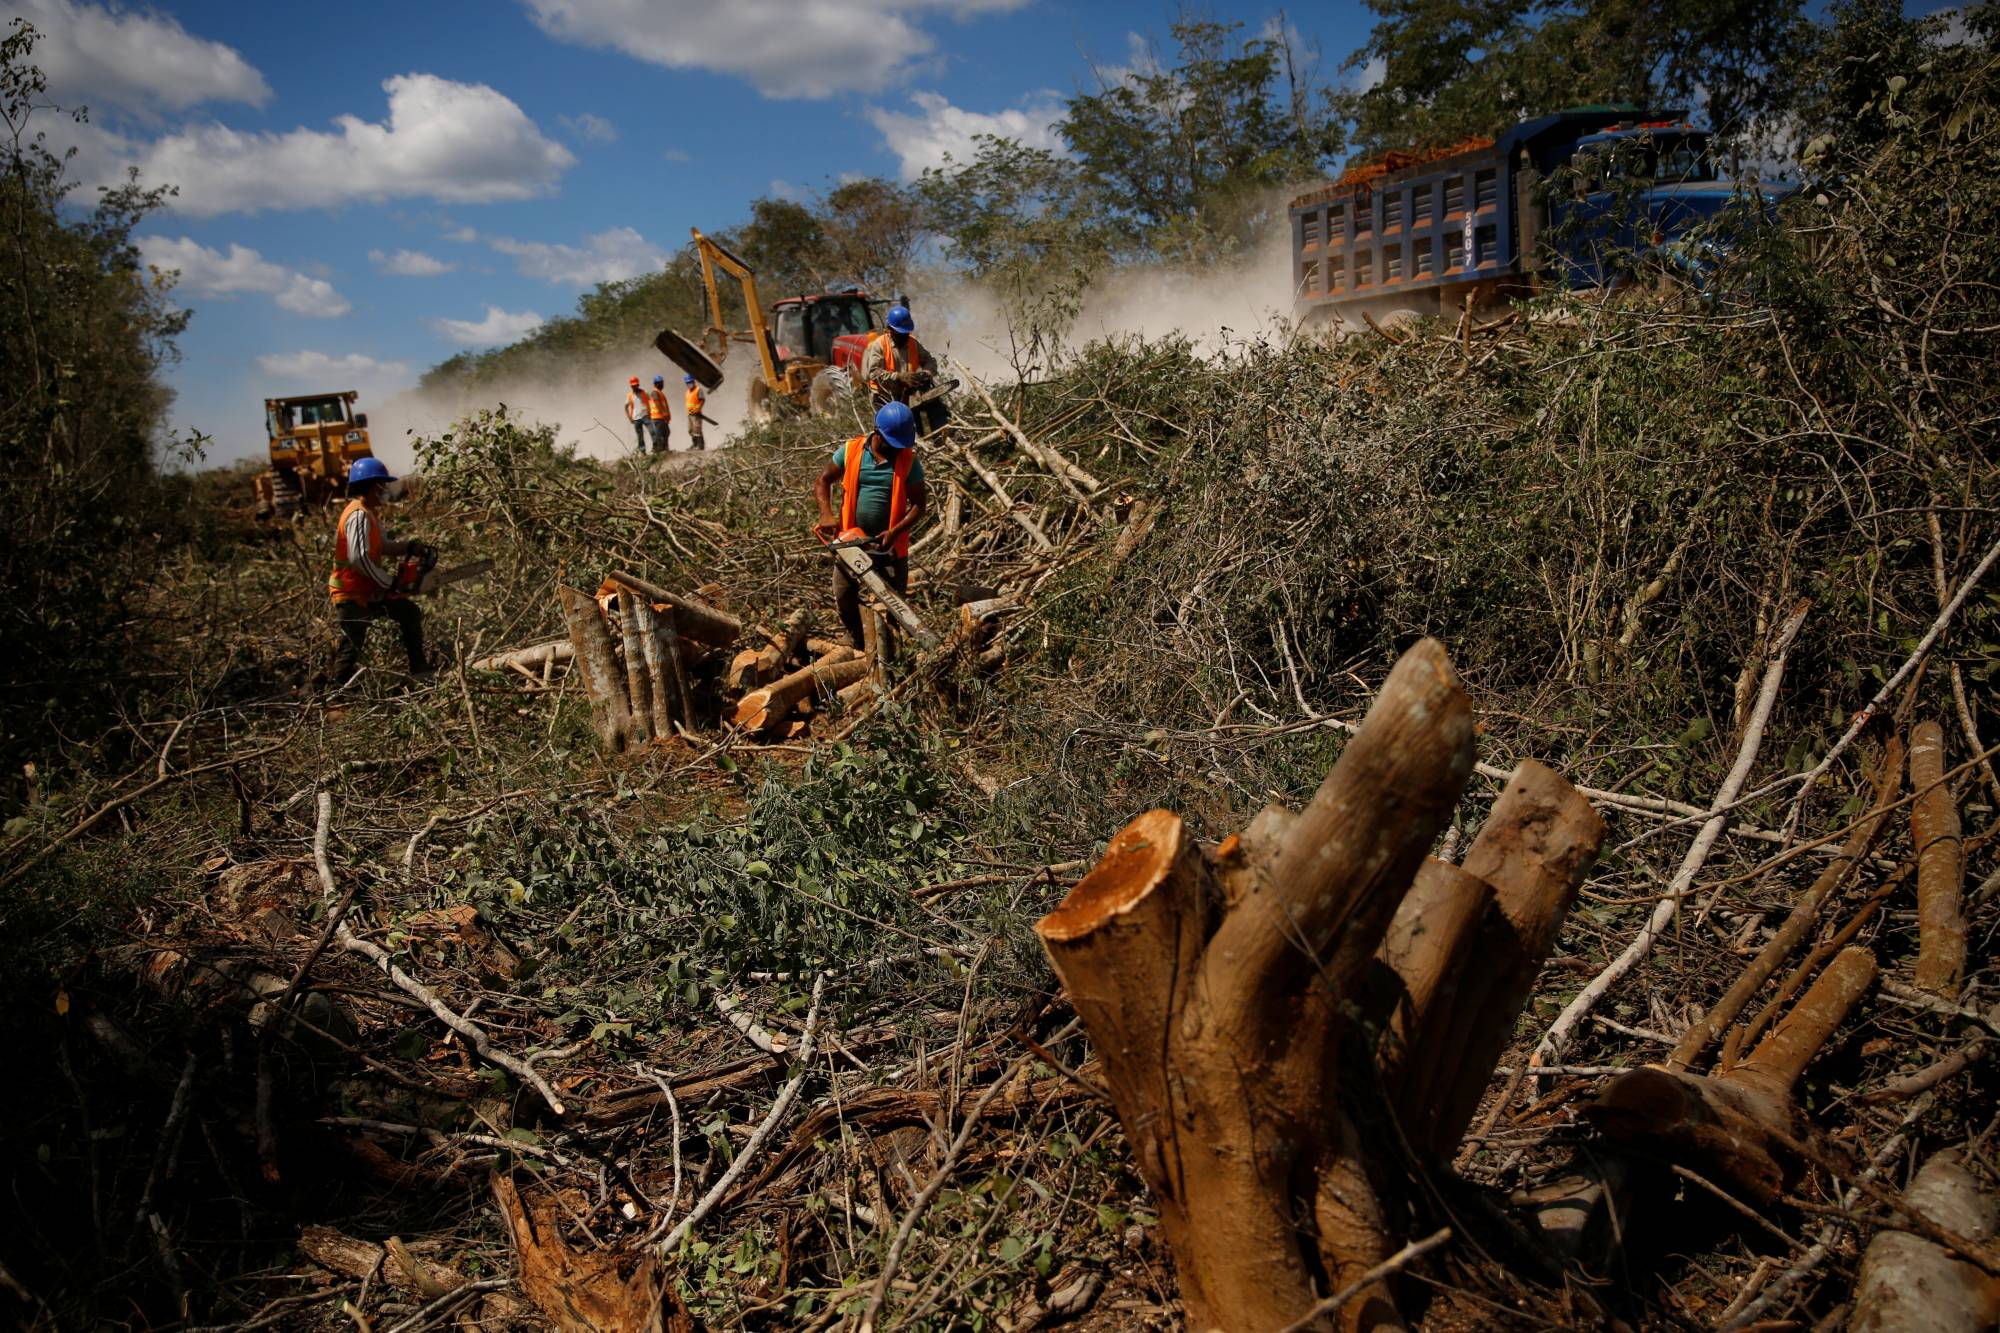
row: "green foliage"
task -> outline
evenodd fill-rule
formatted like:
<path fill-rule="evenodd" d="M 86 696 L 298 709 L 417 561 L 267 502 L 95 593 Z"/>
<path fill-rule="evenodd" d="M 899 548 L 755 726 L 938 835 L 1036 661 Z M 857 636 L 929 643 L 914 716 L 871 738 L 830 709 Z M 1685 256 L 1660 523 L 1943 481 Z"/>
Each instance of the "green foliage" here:
<path fill-rule="evenodd" d="M 1349 56 L 1348 69 L 1380 68 L 1383 78 L 1370 88 L 1343 96 L 1340 107 L 1353 120 L 1355 145 L 1365 153 L 1442 146 L 1473 135 L 1492 135 L 1522 119 L 1577 105 L 1626 102 L 1645 108 L 1689 104 L 1698 98 L 1710 124 L 1724 135 L 1746 140 L 1769 130 L 1758 119 L 1785 107 L 1796 61 L 1808 34 L 1799 0 L 1543 0 L 1525 6 L 1493 0 L 1368 0 L 1378 19 L 1367 44 Z"/>
<path fill-rule="evenodd" d="M 445 899 L 470 898 L 503 923 L 519 913 L 575 910 L 560 933 L 565 957 L 541 978 L 554 994 L 586 975 L 598 990 L 609 976 L 623 999 L 611 1008 L 646 1022 L 665 1021 L 705 1002 L 704 988 L 731 981 L 750 968 L 806 975 L 886 953 L 882 924 L 905 915 L 910 888 L 946 865 L 965 832 L 935 761 L 935 736 L 891 722 L 877 728 L 867 751 L 844 746 L 814 753 L 800 771 L 745 779 L 746 813 L 733 823 L 702 819 L 645 832 L 624 831 L 601 810 L 582 805 L 555 819 L 492 820 L 453 853 L 436 889 Z"/>
<path fill-rule="evenodd" d="M 1184 18 L 1171 27 L 1174 49 L 1171 68 L 1152 63 L 1090 93 L 1070 98 L 1060 130 L 1077 159 L 1080 178 L 1096 206 L 1143 252 L 1192 262 L 1247 243 L 1269 211 L 1275 190 L 1319 177 L 1342 144 L 1330 102 L 1300 87 L 1289 33 L 1238 40 L 1239 24 Z M 1279 81 L 1291 77 L 1291 97 L 1279 96 Z"/>
<path fill-rule="evenodd" d="M 0 579 L 9 591 L 0 609 L 0 637 L 8 646 L 0 677 L 0 750 L 10 767 L 43 749 L 50 729 L 87 718 L 112 705 L 122 682 L 117 666 L 132 641 L 129 607 L 164 548 L 190 534 L 174 502 L 185 486 L 161 483 L 155 456 L 170 395 L 158 377 L 189 317 L 166 303 L 167 281 L 143 268 L 131 234 L 168 192 L 127 185 L 105 191 L 87 211 L 72 203 L 66 161 L 49 152 L 32 122 L 49 110 L 42 73 L 30 61 L 37 33 L 18 19 L 0 41 L 0 228 L 5 230 L 5 262 L 0 264 L 0 447 L 9 463 L 0 474 L 0 503 L 10 517 L 0 533 Z"/>

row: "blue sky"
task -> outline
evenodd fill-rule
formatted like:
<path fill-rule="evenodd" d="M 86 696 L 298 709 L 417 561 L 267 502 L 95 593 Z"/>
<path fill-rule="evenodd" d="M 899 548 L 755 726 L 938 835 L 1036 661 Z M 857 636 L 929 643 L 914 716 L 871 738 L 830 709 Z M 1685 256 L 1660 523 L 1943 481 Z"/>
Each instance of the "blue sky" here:
<path fill-rule="evenodd" d="M 176 298 L 196 312 L 170 380 L 178 395 L 173 424 L 211 434 L 213 462 L 262 453 L 261 400 L 268 395 L 354 386 L 376 404 L 458 349 L 510 341 L 541 318 L 563 314 L 598 280 L 643 272 L 686 241 L 690 224 L 716 229 L 741 220 L 757 195 L 811 193 L 852 174 L 909 178 L 983 131 L 1051 145 L 1062 98 L 1143 57 L 1147 37 L 1163 39 L 1178 7 L 1172 0 L 440 0 L 314 4 L 200 0 L 150 6 L 115 0 L 0 0 L 0 21 L 24 15 L 45 35 L 35 54 L 60 105 L 91 107 L 85 127 L 51 114 L 42 123 L 53 140 L 78 147 L 76 173 L 89 188 L 137 163 L 150 183 L 177 183 L 181 197 L 141 231 L 148 260 L 182 272 Z M 1357 0 L 1320 0 L 1284 7 L 1329 81 L 1364 38 L 1371 18 Z M 1259 30 L 1282 10 L 1261 0 L 1206 0 L 1200 11 Z"/>
<path fill-rule="evenodd" d="M 46 118 L 50 137 L 78 143 L 77 175 L 93 184 L 136 162 L 150 181 L 179 184 L 181 197 L 142 228 L 148 260 L 183 272 L 176 297 L 196 312 L 170 380 L 178 394 L 173 421 L 213 435 L 212 462 L 261 453 L 261 400 L 269 394 L 355 386 L 376 402 L 459 348 L 510 340 L 537 318 L 567 313 L 596 280 L 641 272 L 687 240 L 689 225 L 717 228 L 741 220 L 755 196 L 821 189 L 848 173 L 908 178 L 978 131 L 1047 142 L 1062 96 L 1095 84 L 1091 65 L 1124 66 L 1147 35 L 1163 38 L 1176 9 L 1168 0 L 1087 4 L 1015 0 L 423 0 L 419 3 L 265 4 L 203 0 L 149 7 L 56 0 L 4 0 L 0 17 L 25 16 L 45 34 L 37 53 L 58 103 L 92 108 L 88 127 Z M 1289 20 L 1319 47 L 1327 78 L 1364 38 L 1368 16 L 1357 2 L 1293 5 Z M 1219 0 L 1209 11 L 1259 28 L 1280 6 Z"/>

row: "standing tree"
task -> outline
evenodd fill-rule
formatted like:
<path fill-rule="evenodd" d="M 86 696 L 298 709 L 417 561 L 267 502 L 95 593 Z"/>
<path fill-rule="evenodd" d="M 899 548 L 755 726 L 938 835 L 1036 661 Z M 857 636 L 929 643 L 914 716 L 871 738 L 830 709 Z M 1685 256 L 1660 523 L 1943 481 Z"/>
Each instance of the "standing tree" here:
<path fill-rule="evenodd" d="M 1100 79 L 1100 91 L 1071 98 L 1059 129 L 1077 158 L 1083 182 L 1109 215 L 1128 221 L 1133 239 L 1162 254 L 1198 257 L 1245 242 L 1269 208 L 1275 191 L 1320 176 L 1343 142 L 1330 98 L 1313 96 L 1288 28 L 1238 43 L 1238 24 L 1184 18 L 1171 29 L 1175 49 L 1171 68 L 1151 59 L 1113 79 Z"/>
<path fill-rule="evenodd" d="M 1798 0 L 1533 0 L 1525 5 L 1488 0 L 1367 0 L 1379 19 L 1367 44 L 1349 56 L 1349 70 L 1378 69 L 1380 81 L 1338 99 L 1362 152 L 1442 146 L 1471 135 L 1491 135 L 1520 119 L 1584 103 L 1695 104 L 1719 133 L 1751 140 L 1770 132 L 1758 119 L 1784 106 L 1788 74 L 1809 32 Z"/>

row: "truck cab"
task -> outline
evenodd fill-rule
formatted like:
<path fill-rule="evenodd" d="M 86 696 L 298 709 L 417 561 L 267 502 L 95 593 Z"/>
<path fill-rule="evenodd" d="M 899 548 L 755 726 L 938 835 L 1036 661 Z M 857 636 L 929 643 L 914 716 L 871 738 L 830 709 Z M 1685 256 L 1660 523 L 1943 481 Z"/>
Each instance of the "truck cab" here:
<path fill-rule="evenodd" d="M 1714 256 L 1673 244 L 1699 225 L 1713 220 L 1742 193 L 1738 185 L 1721 179 L 1711 152 L 1709 135 L 1684 121 L 1662 120 L 1610 127 L 1578 138 L 1566 160 L 1568 188 L 1554 190 L 1547 204 L 1555 250 L 1570 286 L 1595 287 L 1615 284 L 1640 256 L 1684 271 L 1698 281 Z"/>

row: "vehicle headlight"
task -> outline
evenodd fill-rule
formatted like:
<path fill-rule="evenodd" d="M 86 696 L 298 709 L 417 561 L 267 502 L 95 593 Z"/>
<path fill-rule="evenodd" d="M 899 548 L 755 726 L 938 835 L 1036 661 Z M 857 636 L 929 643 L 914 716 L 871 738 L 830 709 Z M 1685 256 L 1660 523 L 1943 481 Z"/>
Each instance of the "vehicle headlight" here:
<path fill-rule="evenodd" d="M 363 441 L 365 437 L 363 432 L 357 431 L 350 431 L 345 434 L 344 441 L 348 443 L 358 443 Z"/>

